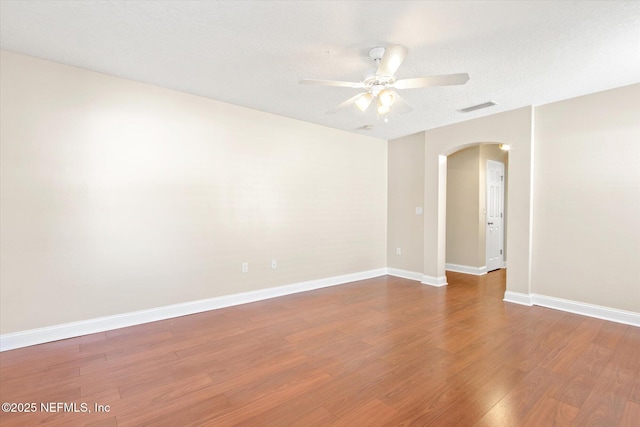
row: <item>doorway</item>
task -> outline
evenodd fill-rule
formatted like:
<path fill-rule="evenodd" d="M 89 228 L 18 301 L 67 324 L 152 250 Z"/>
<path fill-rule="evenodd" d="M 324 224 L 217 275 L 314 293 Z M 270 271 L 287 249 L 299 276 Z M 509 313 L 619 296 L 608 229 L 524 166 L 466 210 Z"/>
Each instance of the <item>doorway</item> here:
<path fill-rule="evenodd" d="M 486 246 L 486 271 L 489 272 L 503 268 L 504 264 L 504 184 L 505 172 L 504 163 L 492 160 L 487 160 L 486 173 L 486 222 L 485 226 Z"/>
<path fill-rule="evenodd" d="M 480 143 L 471 145 L 448 155 L 446 159 L 446 228 L 445 235 L 446 245 L 445 270 L 476 275 L 481 275 L 505 267 L 506 253 L 506 201 L 508 153 L 500 149 L 499 144 L 489 143 Z"/>

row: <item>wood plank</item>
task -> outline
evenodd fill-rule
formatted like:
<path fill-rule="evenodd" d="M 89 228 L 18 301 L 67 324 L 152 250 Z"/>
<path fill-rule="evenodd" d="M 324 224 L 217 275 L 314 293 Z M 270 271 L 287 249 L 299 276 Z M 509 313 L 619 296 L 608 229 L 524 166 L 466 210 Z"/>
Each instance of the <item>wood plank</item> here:
<path fill-rule="evenodd" d="M 599 377 L 610 358 L 613 351 L 598 344 L 591 343 L 584 352 L 577 357 L 572 365 L 568 366 L 564 371 L 567 381 L 558 388 L 552 394 L 553 397 L 577 408 L 581 408 L 593 389 Z"/>
<path fill-rule="evenodd" d="M 499 365 L 490 375 L 487 379 L 475 375 L 468 379 L 465 389 L 451 401 L 450 405 L 442 408 L 434 419 L 433 424 L 445 426 L 473 425 L 479 421 L 485 413 L 486 413 L 502 399 L 507 392 L 517 386 L 525 376 L 524 372 L 507 365 Z M 462 407 L 463 411 L 458 410 Z"/>
<path fill-rule="evenodd" d="M 625 406 L 620 422 L 620 426 L 625 427 L 636 427 L 640 422 L 640 403 L 628 401 Z"/>
<path fill-rule="evenodd" d="M 532 410 L 530 415 L 527 420 L 522 426 L 525 427 L 536 427 L 540 426 L 555 427 L 567 427 L 576 425 L 574 421 L 579 410 L 575 407 L 548 396 L 543 396 L 536 406 Z"/>
<path fill-rule="evenodd" d="M 531 417 L 536 417 L 535 408 L 540 405 L 540 401 L 547 398 L 548 393 L 558 386 L 558 374 L 542 368 L 535 368 L 528 373 L 521 381 L 490 410 L 489 410 L 477 424 L 479 426 L 494 426 L 498 425 L 511 426 L 519 426 L 528 422 Z"/>
<path fill-rule="evenodd" d="M 577 425 L 584 426 L 609 425 L 619 425 L 635 379 L 634 372 L 609 361 L 591 390 L 589 396 L 580 410 L 575 421 Z"/>
<path fill-rule="evenodd" d="M 335 426 L 342 426 L 349 427 L 357 425 L 366 425 L 370 426 L 375 425 L 383 425 L 394 417 L 397 413 L 397 411 L 376 398 L 360 405 L 343 416 L 338 418 L 333 424 Z"/>

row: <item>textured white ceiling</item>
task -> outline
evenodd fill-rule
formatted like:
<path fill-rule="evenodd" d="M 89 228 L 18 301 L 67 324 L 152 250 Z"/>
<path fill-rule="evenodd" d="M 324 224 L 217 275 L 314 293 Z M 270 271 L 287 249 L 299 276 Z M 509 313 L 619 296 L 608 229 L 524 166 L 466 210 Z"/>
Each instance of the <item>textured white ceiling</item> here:
<path fill-rule="evenodd" d="M 0 48 L 38 57 L 340 129 L 389 139 L 468 119 L 529 105 L 537 105 L 640 82 L 640 1 L 428 1 L 424 2 L 374 1 L 0 1 Z M 351 108 L 329 116 L 324 112 L 359 92 L 355 89 L 298 85 L 301 78 L 359 81 L 373 65 L 366 53 L 371 47 L 399 44 L 409 47 L 409 55 L 397 73 L 398 79 L 467 72 L 471 80 L 463 86 L 403 90 L 401 94 L 415 109 L 405 116 L 391 112 L 388 124 L 376 118 L 374 109 L 365 114 Z M 491 100 L 499 105 L 465 115 L 456 110 Z M 372 130 L 358 129 L 372 123 Z"/>

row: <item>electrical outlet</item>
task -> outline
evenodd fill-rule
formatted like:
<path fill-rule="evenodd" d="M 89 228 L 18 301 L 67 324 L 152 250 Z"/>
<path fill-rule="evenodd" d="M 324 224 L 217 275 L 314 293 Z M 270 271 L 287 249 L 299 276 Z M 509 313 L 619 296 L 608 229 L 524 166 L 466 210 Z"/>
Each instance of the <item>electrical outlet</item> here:
<path fill-rule="evenodd" d="M 277 261 L 276 259 L 272 259 L 271 263 L 271 267 L 272 269 L 276 269 L 277 267 Z"/>
<path fill-rule="evenodd" d="M 249 269 L 249 267 L 248 262 L 243 262 L 242 265 L 242 271 L 243 273 L 247 273 Z"/>
<path fill-rule="evenodd" d="M 401 248 L 396 248 L 396 255 L 401 255 L 402 253 L 402 252 Z"/>

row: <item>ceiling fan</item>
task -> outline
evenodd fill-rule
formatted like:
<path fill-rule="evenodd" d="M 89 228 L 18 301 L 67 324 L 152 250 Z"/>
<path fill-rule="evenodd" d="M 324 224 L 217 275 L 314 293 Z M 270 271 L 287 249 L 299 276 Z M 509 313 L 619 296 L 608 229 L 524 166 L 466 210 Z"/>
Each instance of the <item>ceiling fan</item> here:
<path fill-rule="evenodd" d="M 386 48 L 381 47 L 372 48 L 369 52 L 369 57 L 378 65 L 375 73 L 366 75 L 361 82 L 352 82 L 328 80 L 304 79 L 298 83 L 302 84 L 352 88 L 365 90 L 325 113 L 332 114 L 354 104 L 360 111 L 366 111 L 372 102 L 377 99 L 377 115 L 383 115 L 389 113 L 393 105 L 400 106 L 406 113 L 412 109 L 393 89 L 397 90 L 452 85 L 464 85 L 469 79 L 469 75 L 465 73 L 442 75 L 396 80 L 395 74 L 407 55 L 408 50 L 405 46 L 393 45 Z"/>

